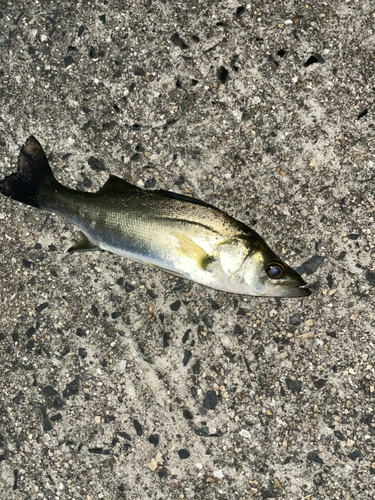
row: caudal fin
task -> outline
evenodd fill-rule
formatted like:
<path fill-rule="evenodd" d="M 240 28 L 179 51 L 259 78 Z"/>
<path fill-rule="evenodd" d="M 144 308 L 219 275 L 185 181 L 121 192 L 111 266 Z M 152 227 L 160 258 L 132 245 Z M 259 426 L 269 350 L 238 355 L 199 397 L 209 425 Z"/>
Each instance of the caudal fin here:
<path fill-rule="evenodd" d="M 27 140 L 21 151 L 18 162 L 18 172 L 11 174 L 0 182 L 0 193 L 11 198 L 31 206 L 43 208 L 44 197 L 59 185 L 58 181 L 55 179 L 42 147 L 38 141 L 31 135 Z"/>

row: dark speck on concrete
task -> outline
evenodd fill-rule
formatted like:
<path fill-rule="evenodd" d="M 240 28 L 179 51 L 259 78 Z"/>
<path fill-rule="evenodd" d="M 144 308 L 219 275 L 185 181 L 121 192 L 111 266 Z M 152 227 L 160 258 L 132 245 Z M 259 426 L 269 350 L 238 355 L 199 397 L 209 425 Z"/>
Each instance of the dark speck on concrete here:
<path fill-rule="evenodd" d="M 307 67 L 313 64 L 319 63 L 322 64 L 326 61 L 324 59 L 320 54 L 316 53 L 315 53 L 308 58 L 304 64 L 305 67 Z"/>
<path fill-rule="evenodd" d="M 87 356 L 87 350 L 83 348 L 79 348 L 78 351 L 79 356 L 83 359 L 85 359 Z"/>
<path fill-rule="evenodd" d="M 41 408 L 41 412 L 43 423 L 43 430 L 46 432 L 50 431 L 53 428 L 50 420 L 47 414 L 47 411 L 45 407 L 43 407 Z"/>
<path fill-rule="evenodd" d="M 184 344 L 188 341 L 191 331 L 190 327 L 184 334 L 182 338 L 182 343 Z"/>
<path fill-rule="evenodd" d="M 221 66 L 221 67 L 217 69 L 217 76 L 220 81 L 222 84 L 226 84 L 227 80 L 228 80 L 229 74 L 228 70 L 223 66 Z"/>
<path fill-rule="evenodd" d="M 36 312 L 39 313 L 46 309 L 48 307 L 48 303 L 43 303 L 35 307 Z"/>
<path fill-rule="evenodd" d="M 127 440 L 131 441 L 131 436 L 127 433 L 123 431 L 119 431 L 121 432 L 118 432 L 119 436 Z"/>
<path fill-rule="evenodd" d="M 236 11 L 236 14 L 235 14 L 238 19 L 240 17 L 245 13 L 246 9 L 244 6 L 239 6 Z"/>
<path fill-rule="evenodd" d="M 348 458 L 353 461 L 357 461 L 356 460 L 361 458 L 361 452 L 358 450 L 356 450 L 348 454 Z"/>
<path fill-rule="evenodd" d="M 181 301 L 179 300 L 177 300 L 171 304 L 170 305 L 170 309 L 173 311 L 177 311 L 179 310 L 181 306 Z"/>
<path fill-rule="evenodd" d="M 79 377 L 76 377 L 76 378 L 66 385 L 66 389 L 63 392 L 63 396 L 64 398 L 68 398 L 72 396 L 77 394 L 79 391 Z"/>
<path fill-rule="evenodd" d="M 324 257 L 318 255 L 314 255 L 297 268 L 296 269 L 297 273 L 301 274 L 310 275 L 314 273 L 317 269 L 323 262 L 324 261 Z"/>
<path fill-rule="evenodd" d="M 338 440 L 339 439 L 341 441 L 345 441 L 346 439 L 342 432 L 340 430 L 336 430 L 335 429 L 334 434 Z"/>
<path fill-rule="evenodd" d="M 47 396 L 54 396 L 58 395 L 58 391 L 55 390 L 52 386 L 48 385 L 43 388 L 43 393 Z"/>
<path fill-rule="evenodd" d="M 135 76 L 139 76 L 143 77 L 147 75 L 146 74 L 143 68 L 139 67 L 135 67 L 134 70 L 134 74 Z"/>
<path fill-rule="evenodd" d="M 142 436 L 143 434 L 143 428 L 139 421 L 136 419 L 134 419 L 133 422 L 133 424 L 135 428 L 136 432 L 138 436 Z"/>
<path fill-rule="evenodd" d="M 375 271 L 367 271 L 366 274 L 366 279 L 373 287 L 375 284 Z"/>
<path fill-rule="evenodd" d="M 218 403 L 218 398 L 215 390 L 209 390 L 206 394 L 205 396 L 203 405 L 205 409 L 211 410 L 215 409 Z"/>
<path fill-rule="evenodd" d="M 240 325 L 236 324 L 234 328 L 234 333 L 237 335 L 241 335 L 243 333 L 243 329 Z"/>
<path fill-rule="evenodd" d="M 95 172 L 105 171 L 105 166 L 103 161 L 93 156 L 90 156 L 87 161 L 92 170 L 97 171 Z"/>
<path fill-rule="evenodd" d="M 323 388 L 327 381 L 323 379 L 319 379 L 313 382 L 313 383 L 316 388 L 319 389 Z"/>
<path fill-rule="evenodd" d="M 164 332 L 163 335 L 163 347 L 165 348 L 169 347 L 170 343 L 171 333 L 169 332 Z"/>
<path fill-rule="evenodd" d="M 192 352 L 189 350 L 185 349 L 184 352 L 183 362 L 183 366 L 187 366 L 188 363 L 192 355 Z"/>
<path fill-rule="evenodd" d="M 85 336 L 85 332 L 83 328 L 79 327 L 78 329 L 77 327 L 76 334 L 79 337 L 83 337 Z"/>
<path fill-rule="evenodd" d="M 179 34 L 176 33 L 171 36 L 171 40 L 173 44 L 174 45 L 184 50 L 189 48 L 187 44 L 184 41 L 179 35 Z"/>
<path fill-rule="evenodd" d="M 206 327 L 211 329 L 213 326 L 213 320 L 211 316 L 209 315 L 204 315 L 202 319 L 203 323 L 207 326 Z"/>
<path fill-rule="evenodd" d="M 185 419 L 190 420 L 194 419 L 192 414 L 188 409 L 184 409 L 183 411 L 183 415 Z"/>
<path fill-rule="evenodd" d="M 205 426 L 200 428 L 199 428 L 195 430 L 195 434 L 199 436 L 205 437 L 208 436 L 209 432 L 209 428 Z"/>
<path fill-rule="evenodd" d="M 295 392 L 300 392 L 301 390 L 301 385 L 297 380 L 293 380 L 289 378 L 287 378 L 286 381 L 287 386 L 290 391 Z"/>
<path fill-rule="evenodd" d="M 127 282 L 125 282 L 125 290 L 128 294 L 129 293 L 135 290 L 135 287 Z"/>
<path fill-rule="evenodd" d="M 190 457 L 190 452 L 186 449 L 180 449 L 178 452 L 179 457 L 182 459 L 186 459 Z"/>
<path fill-rule="evenodd" d="M 96 447 L 94 448 L 88 448 L 88 452 L 93 454 L 106 455 L 110 455 L 110 450 L 105 449 L 101 447 Z"/>
<path fill-rule="evenodd" d="M 155 447 L 159 445 L 159 435 L 157 434 L 151 434 L 149 437 L 149 442 L 155 446 Z"/>
<path fill-rule="evenodd" d="M 296 326 L 300 325 L 302 321 L 301 318 L 300 314 L 296 313 L 289 318 L 290 323 L 295 326 Z"/>
<path fill-rule="evenodd" d="M 67 67 L 73 64 L 74 62 L 73 58 L 70 56 L 68 56 L 64 58 L 64 63 L 65 67 Z"/>
<path fill-rule="evenodd" d="M 318 486 L 322 486 L 324 483 L 324 481 L 323 474 L 320 472 L 313 476 L 313 481 L 314 485 Z"/>
<path fill-rule="evenodd" d="M 62 420 L 62 415 L 61 413 L 57 413 L 57 414 L 51 416 L 50 419 L 51 422 L 56 422 Z"/>
<path fill-rule="evenodd" d="M 307 460 L 310 461 L 320 464 L 322 464 L 324 463 L 322 459 L 316 454 L 312 452 L 309 452 L 307 456 Z"/>

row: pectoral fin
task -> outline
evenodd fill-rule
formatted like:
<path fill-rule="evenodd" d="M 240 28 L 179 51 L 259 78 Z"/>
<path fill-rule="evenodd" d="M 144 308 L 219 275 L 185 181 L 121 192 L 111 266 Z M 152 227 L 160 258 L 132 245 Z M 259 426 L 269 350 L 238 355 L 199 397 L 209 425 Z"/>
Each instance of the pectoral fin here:
<path fill-rule="evenodd" d="M 179 232 L 173 231 L 172 236 L 176 238 L 179 244 L 179 250 L 186 256 L 194 260 L 200 268 L 204 270 L 208 270 L 208 267 L 214 260 L 213 256 L 208 254 L 197 244 L 187 236 Z"/>
<path fill-rule="evenodd" d="M 86 236 L 81 232 L 80 232 L 76 243 L 71 247 L 67 250 L 68 253 L 94 251 L 100 250 L 100 248 L 96 245 L 92 244 Z"/>

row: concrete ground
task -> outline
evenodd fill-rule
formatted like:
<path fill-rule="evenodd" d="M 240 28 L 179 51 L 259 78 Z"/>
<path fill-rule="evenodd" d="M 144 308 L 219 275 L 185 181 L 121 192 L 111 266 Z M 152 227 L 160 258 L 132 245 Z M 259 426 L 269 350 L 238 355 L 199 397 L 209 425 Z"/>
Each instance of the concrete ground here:
<path fill-rule="evenodd" d="M 300 270 L 314 292 L 304 300 L 245 297 L 217 292 L 104 252 L 70 255 L 63 253 L 75 239 L 76 229 L 60 218 L 0 196 L 0 395 L 0 499 L 19 499 L 228 499 L 375 499 L 374 261 L 375 161 L 374 127 L 375 9 L 372 0 L 255 2 L 186 0 L 51 1 L 0 2 L 0 178 L 15 171 L 20 148 L 31 133 L 44 145 L 57 178 L 69 187 L 96 191 L 112 172 L 140 186 L 184 192 L 207 201 L 254 227 L 285 260 Z"/>

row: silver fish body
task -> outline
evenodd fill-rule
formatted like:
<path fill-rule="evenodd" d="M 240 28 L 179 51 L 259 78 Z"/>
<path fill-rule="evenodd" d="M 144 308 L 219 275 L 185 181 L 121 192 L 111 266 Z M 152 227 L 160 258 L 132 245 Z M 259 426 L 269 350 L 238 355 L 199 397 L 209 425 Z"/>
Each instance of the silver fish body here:
<path fill-rule="evenodd" d="M 309 295 L 310 291 L 301 277 L 291 268 L 279 259 L 255 231 L 216 208 L 199 200 L 168 192 L 143 190 L 113 175 L 97 193 L 79 192 L 63 186 L 55 179 L 39 142 L 31 136 L 21 150 L 18 172 L 9 176 L 0 182 L 0 192 L 17 200 L 60 215 L 79 227 L 83 233 L 77 244 L 71 248 L 70 252 L 100 249 L 106 250 L 138 262 L 155 266 L 171 273 L 218 290 L 242 294 L 261 296 L 300 297 Z"/>

